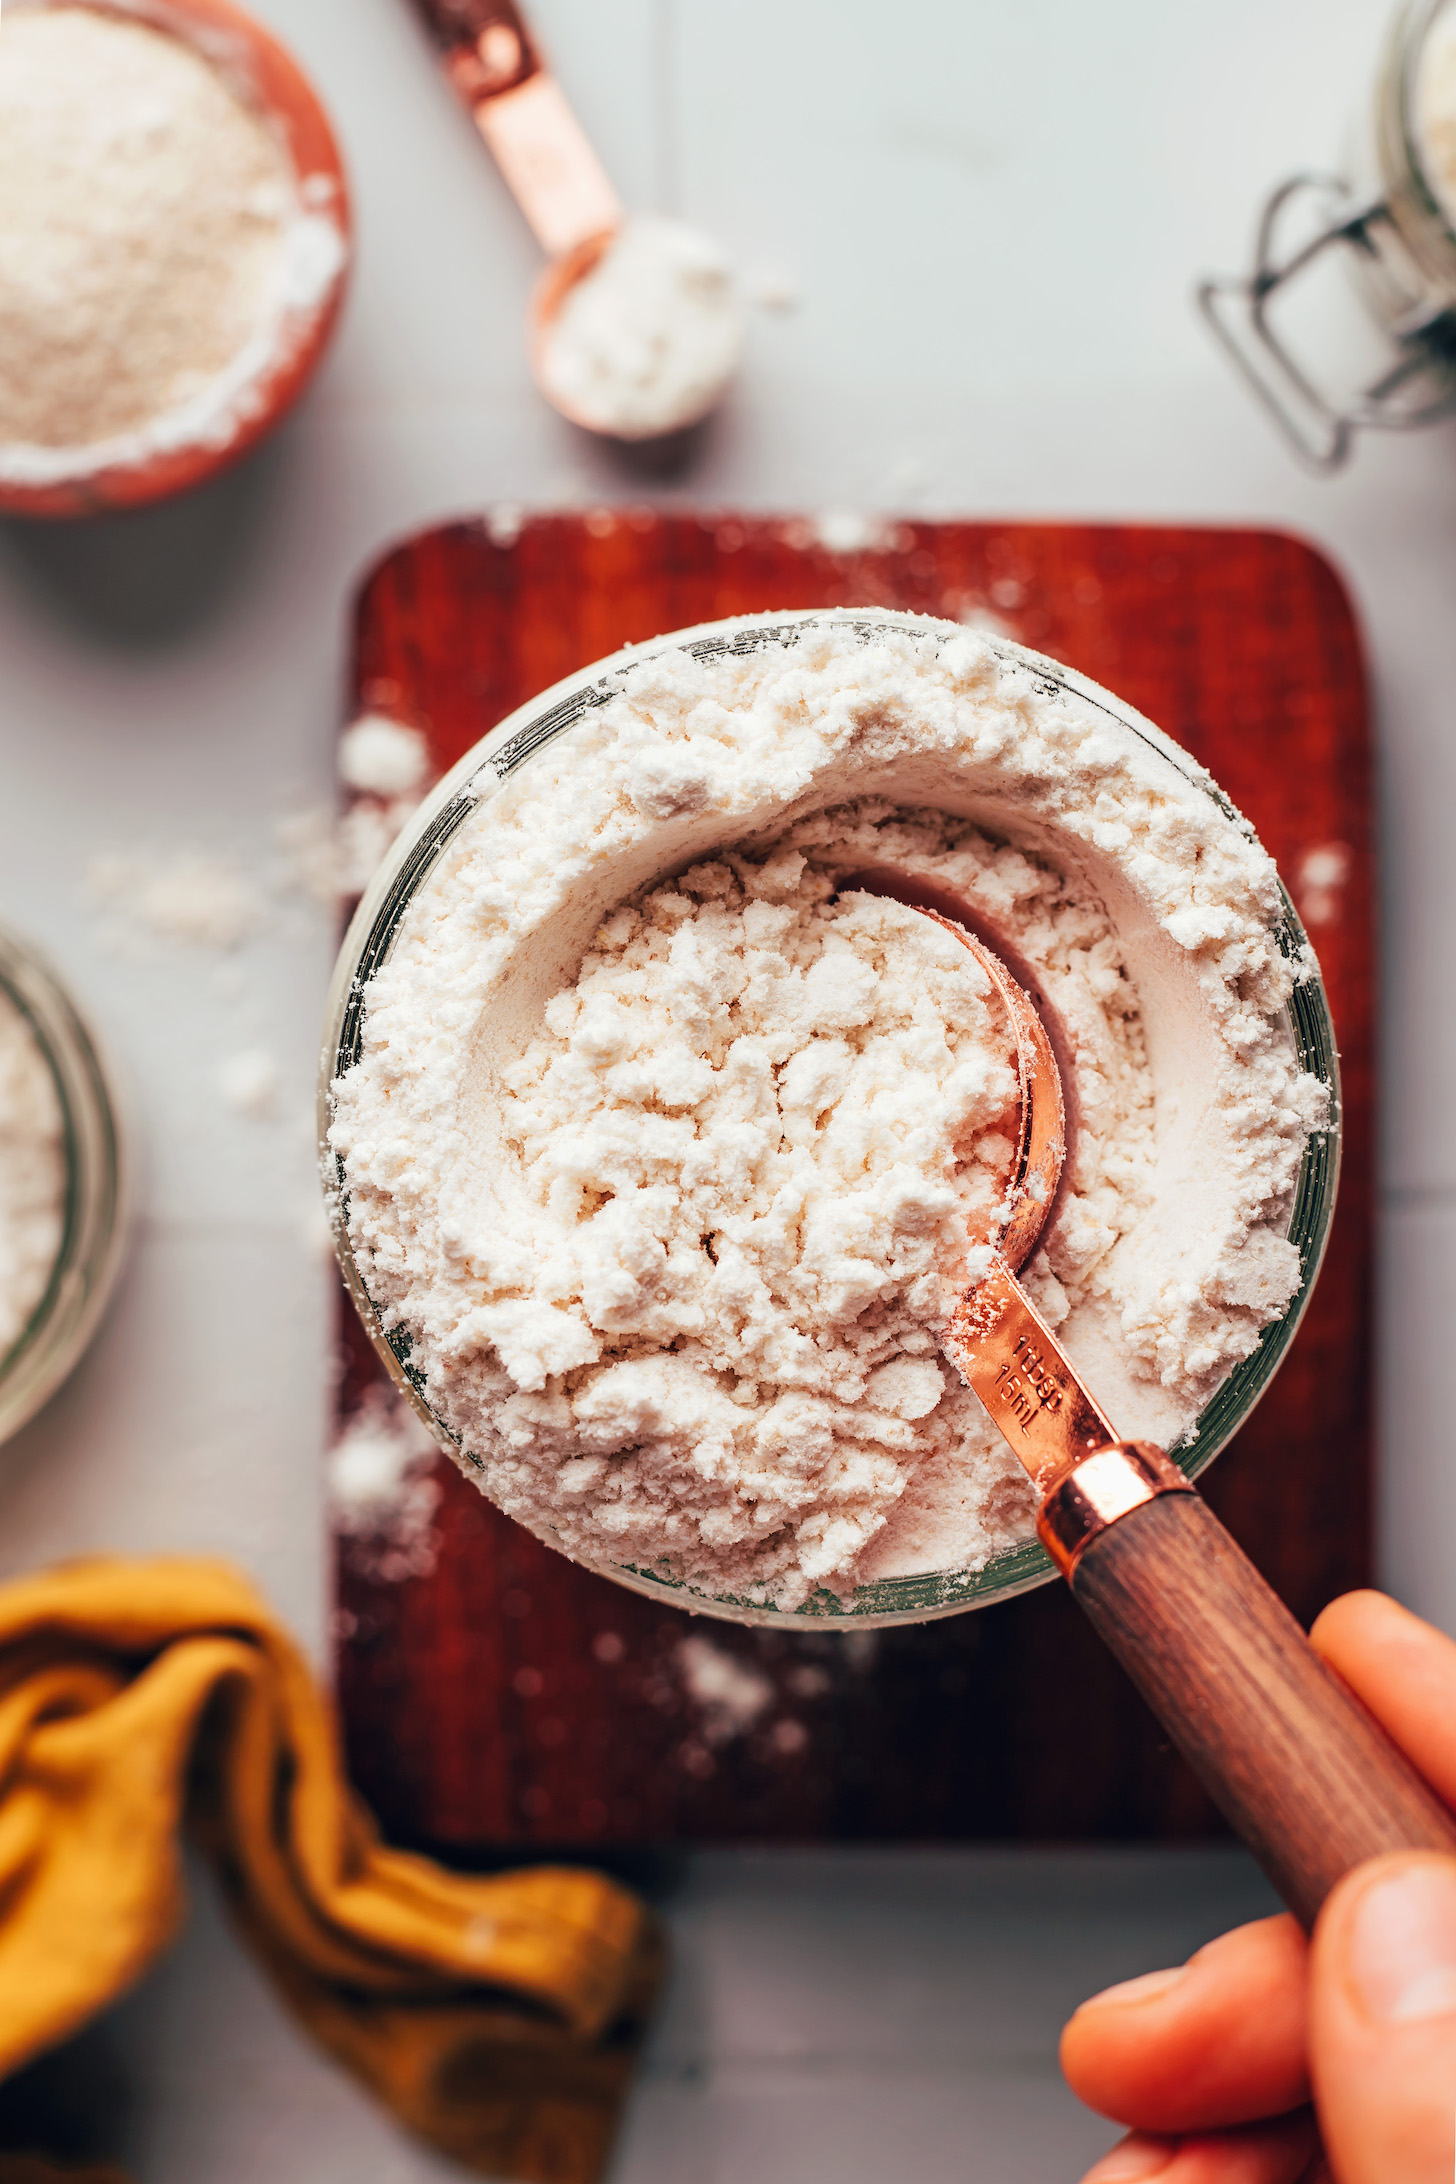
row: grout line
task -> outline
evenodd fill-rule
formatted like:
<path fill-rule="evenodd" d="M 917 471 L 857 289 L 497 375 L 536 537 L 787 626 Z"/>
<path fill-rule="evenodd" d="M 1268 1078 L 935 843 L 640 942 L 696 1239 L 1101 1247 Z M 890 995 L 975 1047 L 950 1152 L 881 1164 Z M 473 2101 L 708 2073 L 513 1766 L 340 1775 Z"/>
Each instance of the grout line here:
<path fill-rule="evenodd" d="M 677 103 L 678 71 L 677 64 L 678 42 L 677 0 L 652 0 L 652 51 L 653 101 L 656 111 L 656 210 L 661 214 L 675 217 L 681 214 L 681 166 Z"/>
<path fill-rule="evenodd" d="M 802 2054 L 776 2055 L 750 2049 L 709 2051 L 691 2057 L 655 2059 L 649 2054 L 638 2064 L 637 2087 L 686 2089 L 705 2094 L 729 2090 L 729 2081 L 759 2080 L 769 2089 L 793 2083 L 825 2085 L 868 2076 L 913 2082 L 947 2080 L 959 2086 L 980 2079 L 999 2085 L 1011 2082 L 1052 2083 L 1066 2091 L 1053 2048 L 1066 2004 L 1055 1995 L 1048 2002 L 1049 2029 L 1030 2032 L 1025 2046 L 1000 2050 L 984 2042 L 969 2044 L 965 2050 L 929 2054 L 912 2046 L 902 2051 L 863 2044 Z M 944 2000 L 965 2007 L 966 1991 L 951 1980 L 944 1981 Z"/>

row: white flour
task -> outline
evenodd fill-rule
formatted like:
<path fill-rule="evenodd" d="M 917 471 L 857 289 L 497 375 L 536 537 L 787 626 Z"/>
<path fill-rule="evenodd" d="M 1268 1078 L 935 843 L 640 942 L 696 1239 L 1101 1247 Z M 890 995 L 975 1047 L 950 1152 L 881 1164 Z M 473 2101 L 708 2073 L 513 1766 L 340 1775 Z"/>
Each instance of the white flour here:
<path fill-rule="evenodd" d="M 500 1504 L 574 1554 L 665 1570 L 702 1588 L 795 1605 L 819 1584 L 841 1592 L 870 1577 L 973 1567 L 1030 1530 L 1030 1499 L 1016 1464 L 937 1349 L 944 1305 L 996 1165 L 996 1036 L 966 988 L 970 955 L 914 912 L 848 895 L 827 911 L 833 880 L 875 863 L 924 877 L 961 900 L 1041 991 L 1077 1117 L 1068 1183 L 1028 1282 L 1121 1431 L 1172 1443 L 1298 1287 L 1298 1255 L 1283 1237 L 1292 1186 L 1324 1093 L 1298 1070 L 1280 1015 L 1293 981 L 1270 933 L 1279 902 L 1273 866 L 1247 830 L 1133 731 L 973 634 L 912 624 L 865 644 L 845 626 L 737 657 L 658 654 L 624 670 L 619 693 L 482 802 L 414 903 L 392 958 L 370 984 L 364 1060 L 335 1090 L 354 1248 L 374 1299 L 412 1337 L 411 1365 Z"/>
<path fill-rule="evenodd" d="M 161 844 L 139 827 L 128 842 L 93 854 L 84 868 L 84 893 L 96 916 L 101 941 L 111 954 L 140 960 L 171 948 L 229 956 L 271 927 L 300 896 L 333 918 L 341 905 L 359 895 L 388 849 L 415 812 L 432 773 L 427 741 L 419 729 L 376 715 L 365 715 L 345 729 L 338 746 L 338 774 L 345 793 L 343 810 L 310 806 L 280 814 L 274 825 L 274 857 L 193 844 Z M 222 1085 L 230 1104 L 256 1116 L 267 1110 L 276 1076 L 267 1057 L 248 1050 L 227 1065 Z"/>
<path fill-rule="evenodd" d="M 229 1056 L 218 1068 L 215 1081 L 218 1090 L 230 1108 L 253 1121 L 267 1121 L 277 1113 L 280 1073 L 272 1056 L 262 1048 L 247 1048 Z"/>
<path fill-rule="evenodd" d="M 1416 91 L 1416 132 L 1426 176 L 1441 204 L 1448 224 L 1456 230 L 1456 19 L 1449 8 L 1442 13 L 1430 33 L 1420 59 Z"/>
<path fill-rule="evenodd" d="M 0 994 L 0 1359 L 10 1351 L 45 1292 L 61 1244 L 66 1183 L 62 1114 L 53 1079 L 29 1026 L 6 994 Z"/>
<path fill-rule="evenodd" d="M 776 1700 L 775 1688 L 768 1676 L 755 1666 L 734 1656 L 696 1633 L 678 1642 L 673 1656 L 685 1693 L 701 1717 L 704 1740 L 712 1748 L 748 1735 Z"/>
<path fill-rule="evenodd" d="M 350 1543 L 350 1557 L 356 1567 L 391 1582 L 430 1574 L 435 1564 L 437 1537 L 434 1522 L 441 1490 L 432 1473 L 438 1449 L 409 1406 L 382 1390 L 371 1389 L 362 1407 L 349 1420 L 330 1453 L 327 1473 L 330 1511 L 336 1531 Z"/>
<path fill-rule="evenodd" d="M 718 403 L 738 365 L 743 339 L 742 317 L 729 269 L 716 245 L 687 226 L 655 217 L 628 221 L 591 272 L 569 290 L 545 339 L 541 373 L 547 389 L 579 422 L 626 441 L 653 438 L 694 424 Z"/>
<path fill-rule="evenodd" d="M 170 35 L 84 7 L 10 8 L 0 28 L 0 480 L 39 485 L 192 445 L 223 446 L 257 409 L 259 378 L 331 290 L 344 261 L 343 238 L 328 206 L 302 202 L 282 139 L 192 48 Z"/>
<path fill-rule="evenodd" d="M 344 808 L 330 826 L 331 888 L 334 899 L 349 899 L 361 893 L 378 864 L 412 816 L 433 774 L 427 740 L 418 728 L 371 713 L 354 721 L 341 735 L 338 754 L 338 776 L 348 795 Z"/>
<path fill-rule="evenodd" d="M 168 850 L 147 848 L 100 852 L 88 861 L 85 877 L 87 895 L 102 913 L 103 936 L 114 952 L 134 952 L 151 940 L 220 953 L 236 949 L 260 927 L 267 913 L 266 891 L 234 855 L 191 847 Z"/>
<path fill-rule="evenodd" d="M 387 800 L 413 796 L 416 801 L 430 771 L 427 741 L 419 729 L 376 714 L 366 714 L 353 721 L 340 737 L 337 763 L 340 780 L 350 790 Z"/>

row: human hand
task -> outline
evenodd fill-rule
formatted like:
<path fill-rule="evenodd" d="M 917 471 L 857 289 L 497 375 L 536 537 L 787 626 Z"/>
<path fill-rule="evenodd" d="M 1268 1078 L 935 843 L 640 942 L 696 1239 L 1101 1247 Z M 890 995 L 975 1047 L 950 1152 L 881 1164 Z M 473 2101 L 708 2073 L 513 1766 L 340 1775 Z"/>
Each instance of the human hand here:
<path fill-rule="evenodd" d="M 1456 2168 L 1456 1858 L 1413 1851 L 1375 1859 L 1346 1876 L 1328 1898 L 1309 1943 L 1291 1916 L 1264 1919 L 1220 1937 L 1178 1969 L 1156 1972 L 1111 1988 L 1082 2006 L 1064 2029 L 1061 2054 L 1067 2082 L 1088 2105 L 1134 2129 L 1083 2181 L 1095 2184 L 1451 2184 Z M 1456 1806 L 1456 1644 L 1380 1594 L 1358 1591 L 1332 1603 L 1312 1628 L 1311 1640 L 1448 1805 Z"/>

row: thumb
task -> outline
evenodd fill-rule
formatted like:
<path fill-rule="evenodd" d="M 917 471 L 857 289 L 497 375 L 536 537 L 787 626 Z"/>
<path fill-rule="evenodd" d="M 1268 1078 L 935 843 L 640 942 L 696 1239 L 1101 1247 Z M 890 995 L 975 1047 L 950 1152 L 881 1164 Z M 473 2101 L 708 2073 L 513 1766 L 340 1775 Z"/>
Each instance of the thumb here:
<path fill-rule="evenodd" d="M 1337 1886 L 1320 1914 L 1311 1951 L 1309 2031 L 1312 2079 L 1325 2147 L 1340 2184 L 1451 2184 L 1456 2163 L 1456 1858 L 1413 1852 L 1382 1857 L 1356 1869 Z"/>

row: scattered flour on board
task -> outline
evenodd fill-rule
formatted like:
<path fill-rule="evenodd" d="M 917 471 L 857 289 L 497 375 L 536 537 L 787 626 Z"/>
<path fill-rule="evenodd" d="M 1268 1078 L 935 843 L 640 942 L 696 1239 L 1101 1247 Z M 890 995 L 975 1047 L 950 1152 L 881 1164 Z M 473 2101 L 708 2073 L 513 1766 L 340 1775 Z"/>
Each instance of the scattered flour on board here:
<path fill-rule="evenodd" d="M 951 627 L 909 623 L 868 640 L 846 624 L 721 658 L 662 650 L 623 669 L 616 695 L 479 805 L 412 905 L 393 956 L 370 982 L 362 1062 L 335 1086 L 334 1144 L 344 1160 L 354 1253 L 387 1323 L 408 1328 L 429 1402 L 481 1464 L 484 1490 L 566 1551 L 785 1606 L 877 1576 L 974 1567 L 1030 1531 L 1031 1501 L 1018 1467 L 939 1351 L 945 1295 L 970 1264 L 958 1228 L 993 1119 L 966 1106 L 954 1034 L 965 1004 L 916 914 L 915 961 L 894 961 L 888 906 L 832 895 L 858 868 L 886 864 L 950 890 L 1033 977 L 1065 1053 L 1077 1123 L 1066 1188 L 1028 1279 L 1038 1303 L 1124 1432 L 1174 1443 L 1298 1287 L 1299 1255 L 1283 1232 L 1305 1142 L 1326 1120 L 1323 1089 L 1298 1069 L 1283 1013 L 1295 977 L 1272 936 L 1280 905 L 1273 866 L 1248 829 L 1158 747 L 1020 654 Z"/>
<path fill-rule="evenodd" d="M 702 1717 L 701 1734 L 711 1748 L 747 1734 L 776 1701 L 775 1685 L 764 1672 L 696 1634 L 680 1641 L 673 1653 L 685 1693 Z"/>
<path fill-rule="evenodd" d="M 332 828 L 333 871 L 331 878 L 335 897 L 345 900 L 360 893 L 410 819 L 434 777 L 427 741 L 420 729 L 377 714 L 366 714 L 355 721 L 340 738 L 337 770 L 348 797 Z"/>
<path fill-rule="evenodd" d="M 412 1409 L 389 1391 L 373 1387 L 330 1451 L 327 1474 L 330 1510 L 336 1531 L 350 1542 L 350 1559 L 367 1574 L 391 1581 L 431 1574 L 438 1548 L 434 1522 L 441 1490 L 432 1473 L 437 1446 Z"/>
<path fill-rule="evenodd" d="M 546 388 L 577 420 L 601 432 L 629 441 L 658 437 L 697 422 L 719 402 L 737 367 L 743 342 L 743 318 L 728 265 L 715 243 L 683 224 L 652 216 L 627 221 L 596 266 L 568 291 L 543 339 L 540 368 Z"/>
<path fill-rule="evenodd" d="M 59 1251 L 64 1221 L 66 1174 L 62 1116 L 54 1081 L 30 1027 L 8 996 L 0 993 L 0 1357 L 11 1351 L 45 1292 Z"/>
<path fill-rule="evenodd" d="M 378 714 L 366 714 L 353 721 L 339 740 L 337 767 L 341 782 L 350 789 L 386 800 L 419 795 L 430 769 L 426 739 L 419 729 Z"/>
<path fill-rule="evenodd" d="M 847 556 L 865 552 L 882 543 L 883 524 L 870 517 L 851 510 L 834 509 L 823 512 L 815 519 L 814 532 L 816 540 L 823 550 L 836 555 Z"/>
<path fill-rule="evenodd" d="M 84 6 L 6 9 L 0 31 L 0 480 L 40 485 L 181 448 L 225 445 L 260 407 L 259 381 L 332 291 L 345 261 L 344 239 L 329 207 L 303 200 L 281 135 L 189 44 L 156 28 Z"/>

